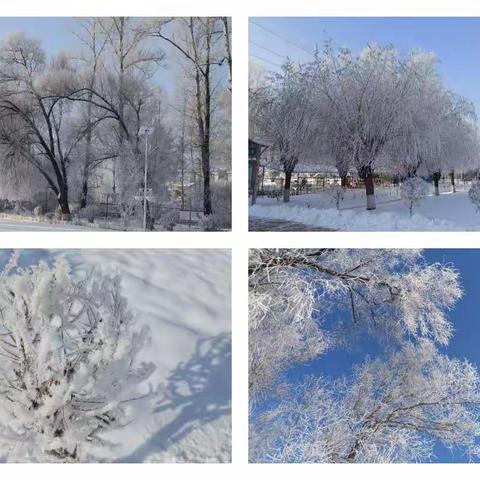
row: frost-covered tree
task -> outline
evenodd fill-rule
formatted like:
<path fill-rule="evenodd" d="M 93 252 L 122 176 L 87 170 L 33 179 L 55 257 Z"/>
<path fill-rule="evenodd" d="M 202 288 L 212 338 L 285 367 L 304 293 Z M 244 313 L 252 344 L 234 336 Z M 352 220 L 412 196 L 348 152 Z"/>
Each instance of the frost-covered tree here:
<path fill-rule="evenodd" d="M 331 188 L 328 191 L 333 203 L 338 211 L 339 209 L 340 211 L 340 205 L 343 200 L 344 200 L 345 192 L 345 187 L 340 185 L 336 185 Z"/>
<path fill-rule="evenodd" d="M 441 162 L 444 167 L 444 173 L 448 174 L 450 178 L 453 192 L 456 190 L 455 181 L 455 173 L 456 169 L 471 167 L 477 161 L 478 149 L 478 128 L 476 124 L 476 117 L 475 110 L 472 103 L 464 98 L 451 92 L 448 92 L 444 118 L 441 128 Z"/>
<path fill-rule="evenodd" d="M 419 462 L 433 460 L 437 444 L 463 452 L 466 460 L 477 461 L 480 453 L 480 376 L 477 368 L 466 360 L 451 358 L 437 348 L 448 344 L 454 328 L 445 314 L 462 295 L 457 272 L 450 265 L 426 263 L 419 251 L 307 249 L 301 250 L 265 249 L 252 251 L 250 257 L 250 459 L 255 462 L 325 462 L 354 463 Z M 308 376 L 298 382 L 290 380 L 286 372 L 293 366 L 317 359 L 328 351 L 345 347 L 365 333 L 378 340 L 374 360 L 368 356 L 353 368 L 353 372 L 333 379 L 322 375 Z"/>
<path fill-rule="evenodd" d="M 187 17 L 189 18 L 166 19 L 155 21 L 150 30 L 150 35 L 166 42 L 173 47 L 191 67 L 188 76 L 192 79 L 194 86 L 194 105 L 193 109 L 197 133 L 196 143 L 199 148 L 203 185 L 203 213 L 208 216 L 213 213 L 211 194 L 211 169 L 215 129 L 215 119 L 218 110 L 220 95 L 217 86 L 221 81 L 223 66 L 227 66 L 229 83 L 231 89 L 231 72 L 232 64 L 230 31 L 231 27 L 229 18 L 224 17 Z M 173 22 L 177 30 L 167 31 Z"/>
<path fill-rule="evenodd" d="M 418 345 L 407 343 L 383 358 L 369 359 L 355 368 L 352 376 L 334 381 L 323 378 L 308 377 L 297 387 L 283 386 L 274 407 L 258 415 L 251 430 L 251 460 L 259 462 L 316 462 L 363 463 L 417 462 L 431 460 L 436 441 L 442 443 L 445 447 L 461 449 L 467 461 L 478 459 L 480 434 L 480 376 L 475 366 L 465 360 L 452 359 L 438 352 L 431 342 L 423 341 Z"/>
<path fill-rule="evenodd" d="M 480 182 L 476 179 L 471 185 L 468 192 L 469 198 L 472 203 L 473 204 L 477 211 L 480 211 Z"/>
<path fill-rule="evenodd" d="M 133 219 L 136 229 L 144 207 L 138 202 L 144 187 L 150 193 L 147 205 L 147 223 L 152 229 L 161 212 L 161 205 L 167 201 L 177 208 L 200 207 L 209 215 L 213 210 L 222 217 L 230 216 L 227 205 L 211 205 L 220 202 L 216 178 L 227 178 L 230 170 L 231 30 L 230 19 L 221 17 L 201 18 L 152 19 L 123 17 L 82 19 L 77 22 L 69 51 L 50 56 L 44 49 L 41 41 L 19 32 L 0 40 L 0 186 L 9 197 L 47 207 L 50 191 L 54 193 L 65 219 L 70 219 L 70 214 L 84 216 L 107 214 L 120 215 L 129 229 Z M 160 74 L 163 68 L 168 69 L 182 93 L 181 98 L 173 90 L 172 83 Z M 182 185 L 181 200 L 177 202 L 177 183 Z M 11 189 L 26 177 L 21 188 Z M 82 210 L 89 204 L 88 213 Z M 164 60 L 168 51 L 168 65 Z"/>
<path fill-rule="evenodd" d="M 97 17 L 78 20 L 78 31 L 76 35 L 83 47 L 84 53 L 81 57 L 82 72 L 85 77 L 84 82 L 88 89 L 84 114 L 86 132 L 84 142 L 84 150 L 83 161 L 81 167 L 81 179 L 80 208 L 85 208 L 87 204 L 89 189 L 91 182 L 91 176 L 95 169 L 105 161 L 114 157 L 114 154 L 106 155 L 103 152 L 99 154 L 98 150 L 95 146 L 96 129 L 94 127 L 101 117 L 99 117 L 93 101 L 94 93 L 97 89 L 99 78 L 102 73 L 103 67 L 103 55 L 107 44 L 109 32 L 102 28 L 102 22 Z"/>
<path fill-rule="evenodd" d="M 407 61 L 399 57 L 394 48 L 390 46 L 384 48 L 374 45 L 367 46 L 359 55 L 355 55 L 347 49 L 342 49 L 336 52 L 328 41 L 322 55 L 317 55 L 314 63 L 313 74 L 320 98 L 325 102 L 329 112 L 329 129 L 335 132 L 334 136 L 343 139 L 335 143 L 352 159 L 352 164 L 365 184 L 367 200 L 367 209 L 375 209 L 374 184 L 374 172 L 385 150 L 391 141 L 397 137 L 403 112 L 413 87 L 416 70 L 406 67 Z"/>
<path fill-rule="evenodd" d="M 298 65 L 288 61 L 282 68 L 282 73 L 272 75 L 263 87 L 250 92 L 250 113 L 255 125 L 255 130 L 269 141 L 271 151 L 275 150 L 278 154 L 278 161 L 285 175 L 284 188 L 284 202 L 288 202 L 290 197 L 291 178 L 295 168 L 300 161 L 310 155 L 311 144 L 314 140 L 319 117 L 311 101 L 313 91 L 311 83 L 304 66 Z"/>
<path fill-rule="evenodd" d="M 6 159 L 9 163 L 13 160 L 28 163 L 44 178 L 57 197 L 63 214 L 70 214 L 68 170 L 76 146 L 86 133 L 77 124 L 74 117 L 67 116 L 71 106 L 61 98 L 76 86 L 75 71 L 66 55 L 60 55 L 49 64 L 39 41 L 29 38 L 22 34 L 16 34 L 8 38 L 0 47 L 0 143 L 7 152 Z"/>
<path fill-rule="evenodd" d="M 80 280 L 74 279 L 67 262 L 59 259 L 52 267 L 44 263 L 26 268 L 16 266 L 16 257 L 13 257 L 0 275 L 0 373 L 0 443 L 8 461 L 43 461 L 74 462 L 87 460 L 92 445 L 107 445 L 102 433 L 121 427 L 132 419 L 132 402 L 145 396 L 138 391 L 139 384 L 149 377 L 155 366 L 150 363 L 136 363 L 136 357 L 148 340 L 148 329 L 135 331 L 134 319 L 120 290 L 120 278 L 93 271 Z"/>
<path fill-rule="evenodd" d="M 413 207 L 417 204 L 429 194 L 429 187 L 427 183 L 422 178 L 418 177 L 410 177 L 404 180 L 400 188 L 401 197 L 407 204 L 409 209 L 410 217 L 411 219 L 413 212 Z"/>
<path fill-rule="evenodd" d="M 455 171 L 474 168 L 478 160 L 478 130 L 474 108 L 470 102 L 446 88 L 438 71 L 438 62 L 434 54 L 416 50 L 401 56 L 393 46 L 368 45 L 358 55 L 345 48 L 335 49 L 329 40 L 321 52 L 315 52 L 314 61 L 303 63 L 286 62 L 280 73 L 251 80 L 250 99 L 250 134 L 267 139 L 271 146 L 270 151 L 284 168 L 287 186 L 289 181 L 288 170 L 294 170 L 299 161 L 307 161 L 320 169 L 335 166 L 341 179 L 341 184 L 345 187 L 349 172 L 354 171 L 365 184 L 367 209 L 375 209 L 374 182 L 376 174 L 387 174 L 411 177 L 420 175 L 431 176 L 438 194 L 438 183 L 442 175 L 449 175 L 455 189 Z M 295 154 L 285 155 L 287 146 Z"/>
<path fill-rule="evenodd" d="M 409 57 L 404 67 L 416 73 L 412 79 L 412 86 L 409 96 L 405 100 L 405 105 L 398 120 L 399 124 L 397 135 L 388 145 L 386 167 L 393 172 L 401 176 L 412 177 L 420 174 L 420 172 L 432 175 L 435 169 L 439 168 L 440 154 L 440 135 L 442 122 L 445 114 L 445 107 L 446 93 L 437 69 L 437 59 L 433 54 L 420 51 L 415 51 Z"/>
<path fill-rule="evenodd" d="M 443 345 L 447 345 L 454 329 L 445 314 L 462 295 L 457 271 L 450 266 L 437 263 L 427 264 L 417 250 L 291 249 L 255 249 L 250 252 L 249 267 L 249 349 L 250 389 L 252 400 L 269 392 L 274 388 L 285 369 L 291 366 L 320 356 L 328 350 L 351 344 L 365 333 L 384 342 L 397 343 L 406 338 L 428 338 Z M 334 311 L 338 321 L 324 323 L 325 318 Z"/>

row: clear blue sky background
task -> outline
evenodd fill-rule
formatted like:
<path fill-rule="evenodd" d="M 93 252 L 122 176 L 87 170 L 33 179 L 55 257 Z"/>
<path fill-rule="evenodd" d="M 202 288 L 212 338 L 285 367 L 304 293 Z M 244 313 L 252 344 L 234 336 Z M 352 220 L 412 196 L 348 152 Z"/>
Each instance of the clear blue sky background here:
<path fill-rule="evenodd" d="M 424 256 L 428 263 L 439 262 L 451 264 L 460 272 L 462 286 L 464 290 L 464 296 L 449 314 L 455 330 L 454 336 L 449 346 L 442 350 L 450 356 L 458 358 L 466 358 L 480 369 L 480 320 L 479 316 L 480 308 L 480 284 L 479 280 L 480 270 L 480 250 L 458 249 L 441 250 L 437 249 L 424 250 Z M 373 340 L 365 340 L 351 351 L 340 350 L 329 353 L 315 361 L 290 369 L 286 374 L 286 378 L 293 383 L 299 383 L 305 375 L 320 375 L 330 377 L 337 377 L 341 375 L 349 375 L 354 364 L 361 363 L 367 354 L 373 357 L 381 353 L 381 349 Z M 436 462 L 465 462 L 469 460 L 458 451 L 450 451 L 437 444 L 435 450 Z M 335 321 L 335 312 L 333 312 L 326 321 Z"/>
<path fill-rule="evenodd" d="M 444 17 L 354 17 L 254 17 L 250 21 L 250 53 L 252 60 L 261 64 L 269 70 L 278 70 L 278 65 L 282 63 L 287 56 L 295 60 L 304 61 L 311 59 L 309 52 L 313 52 L 317 44 L 321 48 L 325 39 L 332 39 L 335 46 L 348 48 L 358 54 L 369 42 L 384 45 L 393 44 L 402 55 L 416 48 L 435 53 L 440 62 L 439 70 L 446 84 L 449 88 L 473 101 L 478 115 L 480 114 L 480 18 Z M 254 23 L 262 25 L 267 31 Z"/>

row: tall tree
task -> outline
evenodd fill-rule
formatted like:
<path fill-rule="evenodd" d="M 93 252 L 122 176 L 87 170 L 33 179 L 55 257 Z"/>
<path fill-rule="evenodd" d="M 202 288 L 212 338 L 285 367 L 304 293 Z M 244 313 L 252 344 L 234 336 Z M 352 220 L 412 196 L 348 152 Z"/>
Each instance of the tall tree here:
<path fill-rule="evenodd" d="M 75 76 L 70 63 L 66 57 L 60 56 L 48 66 L 45 55 L 38 41 L 20 34 L 12 36 L 4 42 L 0 50 L 0 112 L 1 142 L 14 157 L 32 164 L 44 178 L 57 197 L 62 213 L 70 214 L 69 196 L 68 169 L 73 151 L 85 135 L 85 131 L 76 129 L 65 117 L 69 107 L 63 96 L 75 88 Z"/>
<path fill-rule="evenodd" d="M 203 213 L 208 216 L 213 212 L 211 197 L 211 150 L 213 89 L 212 85 L 213 75 L 213 67 L 223 65 L 226 56 L 223 51 L 219 52 L 218 44 L 224 34 L 223 28 L 219 25 L 220 21 L 225 25 L 221 18 L 215 17 L 177 19 L 180 30 L 180 39 L 173 32 L 167 32 L 167 25 L 171 24 L 172 20 L 163 21 L 152 28 L 151 35 L 164 40 L 174 47 L 192 65 L 195 90 L 195 107 L 199 146 L 200 150 L 203 181 Z M 229 41 L 225 45 L 230 46 Z"/>
<path fill-rule="evenodd" d="M 102 65 L 102 56 L 106 46 L 108 37 L 107 32 L 102 31 L 99 18 L 93 18 L 83 19 L 79 21 L 79 30 L 76 36 L 85 48 L 87 53 L 86 57 L 82 59 L 85 64 L 86 76 L 86 84 L 89 90 L 86 97 L 86 127 L 84 160 L 81 172 L 81 181 L 80 208 L 84 208 L 87 206 L 89 183 L 89 178 L 93 167 L 99 166 L 99 159 L 94 157 L 93 152 L 93 142 L 94 130 L 93 126 L 94 120 L 94 92 L 97 88 L 98 78 Z M 106 160 L 106 158 L 101 158 L 100 162 Z"/>
<path fill-rule="evenodd" d="M 251 115 L 258 130 L 268 140 L 270 149 L 278 153 L 278 162 L 282 168 L 285 175 L 284 188 L 284 202 L 289 202 L 292 175 L 299 162 L 310 156 L 311 147 L 320 126 L 317 106 L 320 110 L 322 105 L 314 105 L 311 101 L 312 85 L 304 67 L 288 62 L 282 67 L 282 73 L 273 75 L 263 87 L 250 92 L 250 101 Z"/>

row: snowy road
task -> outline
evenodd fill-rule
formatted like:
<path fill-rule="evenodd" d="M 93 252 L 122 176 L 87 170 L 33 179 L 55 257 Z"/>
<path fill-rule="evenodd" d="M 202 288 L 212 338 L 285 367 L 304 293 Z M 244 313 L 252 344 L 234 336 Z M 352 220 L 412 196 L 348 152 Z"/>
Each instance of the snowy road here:
<path fill-rule="evenodd" d="M 6 220 L 0 219 L 0 232 L 32 231 L 38 232 L 43 231 L 100 231 L 100 229 L 85 227 L 74 225 L 52 224 L 32 222 L 26 222 L 22 221 L 14 222 L 16 221 Z"/>
<path fill-rule="evenodd" d="M 277 231 L 288 232 L 311 231 L 334 231 L 331 229 L 325 228 L 317 226 L 312 226 L 297 222 L 272 219 L 266 219 L 251 217 L 249 220 L 249 231 Z"/>

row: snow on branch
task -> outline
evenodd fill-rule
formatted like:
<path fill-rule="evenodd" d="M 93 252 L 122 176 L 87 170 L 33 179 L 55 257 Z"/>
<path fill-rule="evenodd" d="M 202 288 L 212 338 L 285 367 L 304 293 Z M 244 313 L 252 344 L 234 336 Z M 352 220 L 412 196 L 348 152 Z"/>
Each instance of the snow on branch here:
<path fill-rule="evenodd" d="M 147 327 L 136 332 L 134 318 L 120 290 L 120 277 L 102 274 L 94 270 L 80 280 L 73 279 L 67 260 L 58 260 L 52 267 L 43 262 L 27 268 L 20 268 L 13 257 L 0 275 L 0 417 L 0 444 L 4 444 L 8 461 L 47 461 L 72 462 L 85 460 L 90 444 L 104 444 L 102 433 L 122 426 L 131 420 L 130 402 L 142 396 L 138 390 L 138 385 L 149 377 L 155 366 L 151 363 L 136 363 L 136 357 L 147 343 L 149 333 Z"/>
<path fill-rule="evenodd" d="M 276 384 L 284 368 L 318 357 L 330 349 L 350 344 L 363 334 L 368 334 L 384 342 L 401 342 L 405 338 L 428 338 L 442 345 L 449 344 L 453 329 L 446 314 L 462 296 L 458 272 L 449 265 L 427 264 L 422 258 L 420 252 L 411 250 L 264 249 L 251 251 L 249 267 L 250 308 L 250 391 L 254 397 L 269 391 Z M 338 319 L 325 325 L 323 321 L 333 313 Z M 349 321 L 344 320 L 343 312 L 348 313 Z"/>
<path fill-rule="evenodd" d="M 480 379 L 477 369 L 465 360 L 452 359 L 438 352 L 431 342 L 423 341 L 418 345 L 407 343 L 398 351 L 373 360 L 368 359 L 354 370 L 353 375 L 333 381 L 320 377 L 308 377 L 297 387 L 284 388 L 283 393 L 274 407 L 258 416 L 251 431 L 251 460 L 263 462 L 313 462 L 362 463 L 418 462 L 433 459 L 435 442 L 441 442 L 448 448 L 461 448 L 468 460 L 477 459 L 480 452 L 477 444 L 480 433 Z"/>

